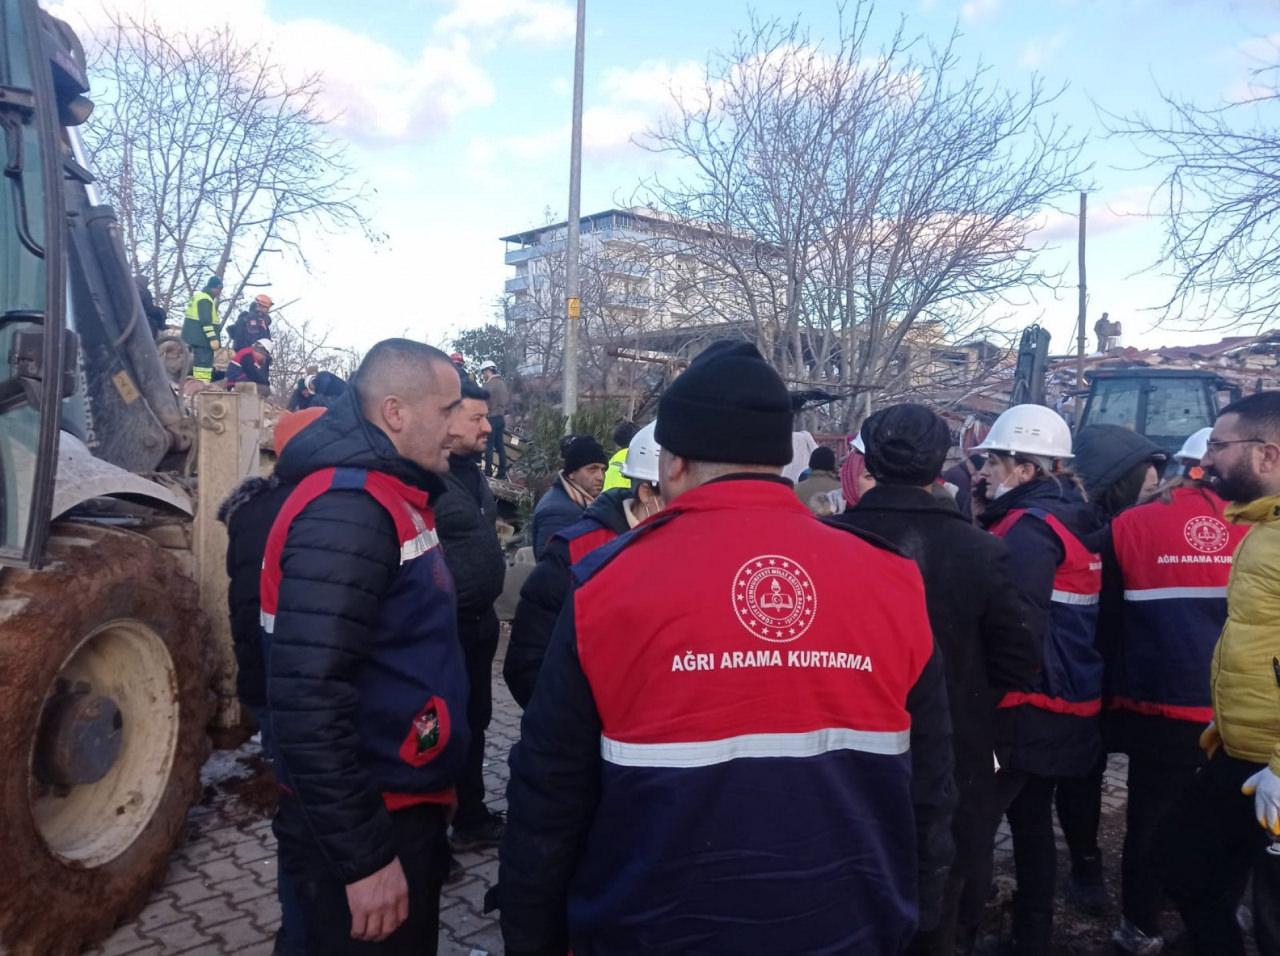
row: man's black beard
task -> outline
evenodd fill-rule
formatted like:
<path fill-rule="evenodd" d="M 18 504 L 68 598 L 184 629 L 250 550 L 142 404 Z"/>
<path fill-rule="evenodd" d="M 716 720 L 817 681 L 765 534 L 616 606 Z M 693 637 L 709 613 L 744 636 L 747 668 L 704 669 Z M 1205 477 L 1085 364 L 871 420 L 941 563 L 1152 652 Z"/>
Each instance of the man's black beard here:
<path fill-rule="evenodd" d="M 1215 470 L 1210 469 L 1213 489 L 1225 500 L 1240 503 L 1246 503 L 1266 496 L 1266 491 L 1257 477 L 1251 473 L 1223 475 Z"/>

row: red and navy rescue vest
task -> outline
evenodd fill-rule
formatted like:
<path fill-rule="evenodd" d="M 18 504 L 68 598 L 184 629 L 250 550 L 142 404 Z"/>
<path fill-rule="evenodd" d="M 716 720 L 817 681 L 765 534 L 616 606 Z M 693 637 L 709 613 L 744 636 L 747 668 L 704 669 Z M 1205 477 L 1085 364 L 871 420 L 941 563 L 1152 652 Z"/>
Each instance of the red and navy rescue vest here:
<path fill-rule="evenodd" d="M 368 653 L 351 677 L 359 696 L 356 725 L 361 747 L 361 760 L 390 809 L 447 798 L 466 755 L 471 735 L 466 721 L 467 679 L 458 633 L 453 583 L 438 542 L 427 493 L 384 473 L 340 466 L 318 470 L 300 481 L 279 512 L 268 537 L 260 584 L 263 651 L 268 672 L 282 572 L 280 563 L 291 523 L 312 501 L 331 490 L 364 490 L 391 516 L 400 544 L 401 568 L 380 606 L 377 626 Z M 288 786 L 288 762 L 273 753 L 274 769 L 282 785 Z"/>
<path fill-rule="evenodd" d="M 1212 719 L 1209 679 L 1211 656 L 1227 615 L 1226 592 L 1234 551 L 1249 529 L 1223 521 L 1223 500 L 1205 488 L 1185 487 L 1174 489 L 1170 503 L 1156 501 L 1122 512 L 1112 523 L 1113 546 L 1124 585 L 1123 625 L 1116 658 L 1109 707 L 1141 714 L 1205 724 Z"/>
<path fill-rule="evenodd" d="M 992 533 L 1003 538 L 1017 521 L 1026 516 L 1045 522 L 1058 538 L 1065 553 L 1054 577 L 1048 633 L 1043 636 L 1042 668 L 1032 691 L 1008 691 L 998 705 L 1002 708 L 1028 706 L 1053 713 L 1081 717 L 1093 717 L 1100 714 L 1104 663 L 1096 644 L 1099 598 L 1101 590 L 1101 558 L 1087 548 L 1056 516 L 1041 508 L 1012 510 L 991 528 Z"/>
<path fill-rule="evenodd" d="M 682 495 L 667 510 L 619 540 L 592 551 L 573 571 L 579 585 L 572 597 L 579 659 L 602 721 L 600 795 L 595 818 L 569 894 L 570 935 L 578 951 L 898 952 L 911 936 L 916 918 L 916 851 L 911 789 L 910 718 L 905 701 L 933 650 L 920 573 L 913 562 L 816 521 L 787 484 L 750 480 L 714 482 Z"/>
<path fill-rule="evenodd" d="M 580 521 L 563 531 L 558 532 L 556 536 L 564 539 L 568 547 L 570 564 L 576 564 L 597 548 L 617 538 L 618 534 L 611 529 L 602 526 L 593 521 Z"/>

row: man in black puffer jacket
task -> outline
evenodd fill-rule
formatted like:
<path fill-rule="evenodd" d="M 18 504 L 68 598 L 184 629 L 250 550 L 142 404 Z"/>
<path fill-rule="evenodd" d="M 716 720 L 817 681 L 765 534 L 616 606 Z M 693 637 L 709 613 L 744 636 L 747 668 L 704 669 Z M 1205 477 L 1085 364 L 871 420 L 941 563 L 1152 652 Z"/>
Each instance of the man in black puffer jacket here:
<path fill-rule="evenodd" d="M 300 950 L 307 953 L 436 953 L 439 895 L 447 866 L 446 816 L 470 740 L 466 724 L 466 674 L 458 638 L 453 582 L 437 542 L 431 503 L 442 492 L 449 447 L 458 437 L 454 417 L 461 391 L 446 355 L 420 343 L 395 338 L 375 344 L 362 362 L 352 388 L 289 445 L 277 466 L 279 481 L 296 486 L 271 527 L 264 556 L 260 596 L 273 764 L 283 792 L 274 822 L 281 864 L 297 885 L 305 932 Z"/>
<path fill-rule="evenodd" d="M 502 592 L 506 563 L 496 532 L 497 511 L 495 499 L 479 466 L 491 427 L 488 420 L 488 392 L 469 381 L 462 383 L 462 402 L 457 415 L 461 434 L 452 447 L 444 480 L 447 489 L 435 509 L 438 529 L 445 557 L 454 579 L 458 606 L 458 628 L 467 671 L 469 692 L 467 717 L 472 736 L 467 760 L 457 785 L 458 807 L 453 823 L 452 847 L 458 853 L 499 845 L 503 828 L 501 814 L 488 810 L 484 801 L 483 763 L 486 731 L 492 716 L 492 666 L 499 640 L 499 623 L 493 604 Z"/>

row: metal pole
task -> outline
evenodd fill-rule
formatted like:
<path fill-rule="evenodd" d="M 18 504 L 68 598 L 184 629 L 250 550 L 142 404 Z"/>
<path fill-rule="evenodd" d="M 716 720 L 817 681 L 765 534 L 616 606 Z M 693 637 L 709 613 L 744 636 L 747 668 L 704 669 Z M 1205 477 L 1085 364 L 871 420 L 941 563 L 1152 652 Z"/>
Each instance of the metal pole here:
<path fill-rule="evenodd" d="M 1080 201 L 1078 231 L 1078 325 L 1077 356 L 1077 394 L 1074 403 L 1074 415 L 1076 427 L 1079 427 L 1081 412 L 1081 397 L 1079 393 L 1084 389 L 1084 361 L 1086 333 L 1086 230 L 1087 193 L 1082 191 L 1079 195 Z"/>
<path fill-rule="evenodd" d="M 564 383 L 562 404 L 567 434 L 577 409 L 578 387 L 578 351 L 579 323 L 581 311 L 579 269 L 580 245 L 581 140 L 582 134 L 584 39 L 585 33 L 585 0 L 577 0 L 577 19 L 574 72 L 570 170 L 570 190 L 568 208 L 566 258 L 566 320 L 562 378 Z"/>

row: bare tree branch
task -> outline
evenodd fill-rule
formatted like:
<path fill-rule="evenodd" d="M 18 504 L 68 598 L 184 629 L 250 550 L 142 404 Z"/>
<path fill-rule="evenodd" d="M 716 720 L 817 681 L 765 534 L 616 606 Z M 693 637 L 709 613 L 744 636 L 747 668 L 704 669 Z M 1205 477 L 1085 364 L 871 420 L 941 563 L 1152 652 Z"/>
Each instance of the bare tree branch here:
<path fill-rule="evenodd" d="M 286 254 L 306 265 L 303 240 L 324 232 L 357 228 L 377 242 L 362 208 L 367 197 L 346 160 L 344 149 L 327 134 L 317 75 L 291 81 L 273 61 L 271 48 L 240 42 L 229 27 L 199 32 L 172 32 L 143 14 L 111 13 L 106 29 L 90 38 L 97 104 L 93 122 L 83 127 L 104 197 L 117 208 L 133 268 L 151 277 L 157 304 L 167 310 L 181 306 L 212 272 L 225 276 L 224 311 L 230 313 L 258 282 L 265 259 Z"/>
<path fill-rule="evenodd" d="M 1260 330 L 1280 317 L 1280 65 L 1274 63 L 1254 71 L 1244 99 L 1209 109 L 1161 93 L 1170 115 L 1162 123 L 1142 114 L 1127 117 L 1107 116 L 1109 131 L 1135 138 L 1147 159 L 1147 167 L 1165 171 L 1154 202 L 1166 221 L 1166 238 L 1158 266 L 1170 271 L 1176 281 L 1173 293 L 1161 307 L 1162 321 L 1193 321 L 1197 327 L 1225 330 L 1244 327 Z"/>
<path fill-rule="evenodd" d="M 885 394 L 900 384 L 903 351 L 976 335 L 988 310 L 1057 281 L 1038 264 L 1032 238 L 1045 208 L 1076 185 L 1082 143 L 1047 116 L 1056 95 L 1035 78 L 1020 94 L 993 86 L 983 65 L 963 73 L 952 40 L 934 49 L 898 30 L 877 50 L 867 40 L 874 5 L 861 1 L 842 8 L 838 34 L 823 44 L 813 42 L 800 21 L 754 20 L 728 52 L 712 58 L 698 96 L 676 97 L 674 115 L 649 133 L 641 145 L 672 158 L 680 176 L 645 184 L 643 199 L 672 221 L 663 251 L 690 263 L 681 295 L 698 319 L 750 325 L 749 335 L 786 377 L 846 390 L 873 389 Z M 851 425 L 860 411 L 849 400 L 840 416 Z"/>

